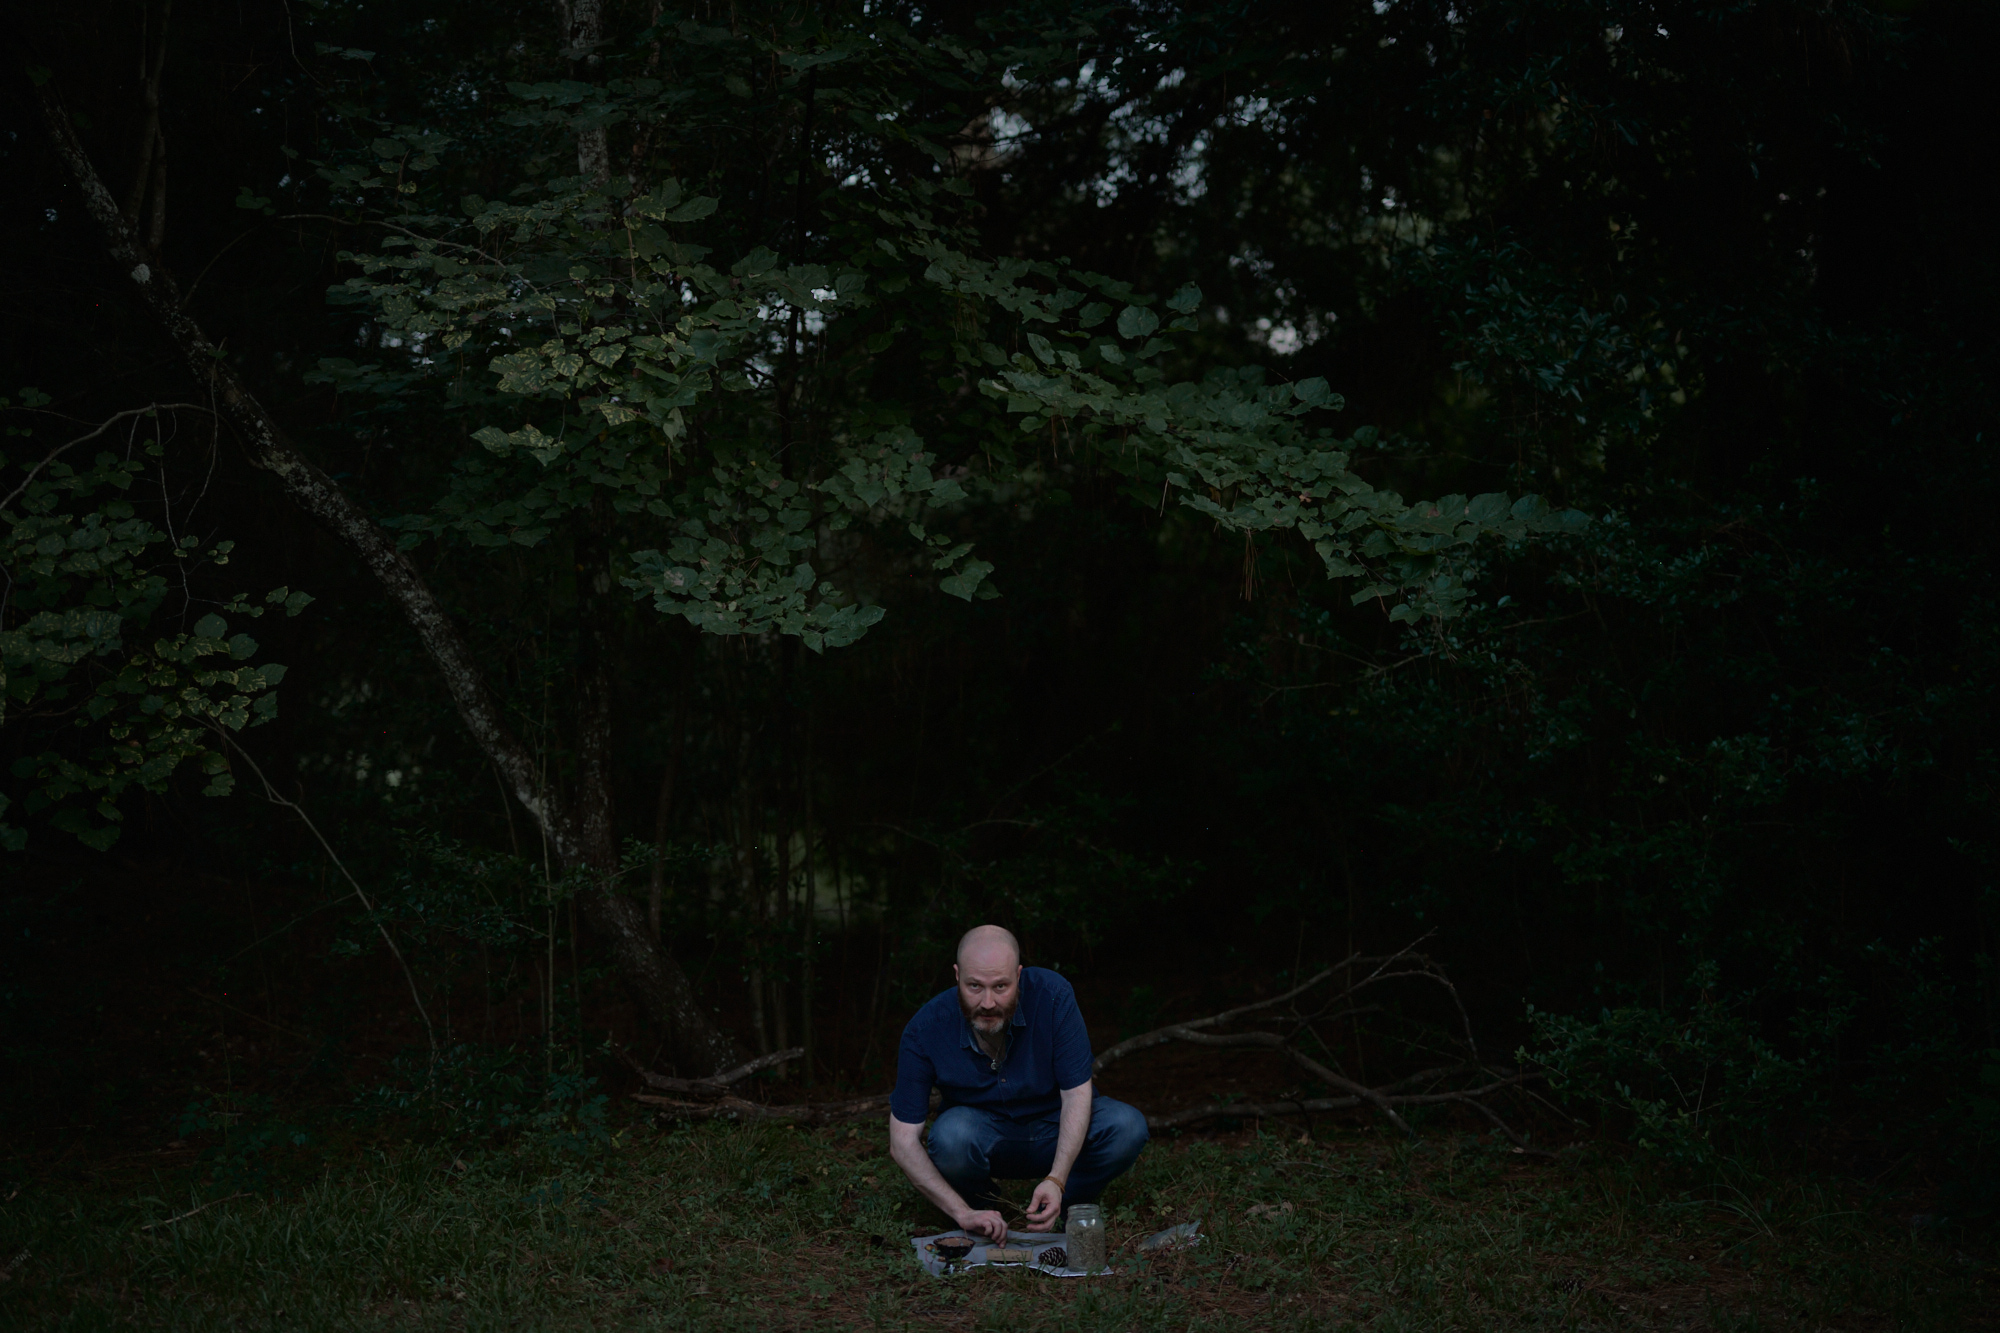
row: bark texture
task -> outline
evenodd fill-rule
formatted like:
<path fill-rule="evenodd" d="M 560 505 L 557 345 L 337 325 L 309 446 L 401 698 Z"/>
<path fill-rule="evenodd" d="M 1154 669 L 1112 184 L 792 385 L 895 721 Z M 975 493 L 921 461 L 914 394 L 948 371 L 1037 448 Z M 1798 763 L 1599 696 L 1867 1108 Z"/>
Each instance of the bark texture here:
<path fill-rule="evenodd" d="M 595 83 L 602 67 L 603 21 L 603 0 L 568 0 L 562 5 L 564 54 L 572 61 L 579 78 Z M 608 138 L 604 125 L 582 125 L 577 130 L 578 174 L 593 187 L 603 187 L 609 180 Z"/>

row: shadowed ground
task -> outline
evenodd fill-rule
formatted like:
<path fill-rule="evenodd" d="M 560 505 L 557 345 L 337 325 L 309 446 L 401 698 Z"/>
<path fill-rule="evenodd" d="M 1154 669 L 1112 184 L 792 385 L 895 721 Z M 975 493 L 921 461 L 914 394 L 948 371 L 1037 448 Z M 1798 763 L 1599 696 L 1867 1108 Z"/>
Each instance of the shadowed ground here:
<path fill-rule="evenodd" d="M 612 1135 L 551 1122 L 496 1149 L 454 1151 L 362 1141 L 334 1167 L 267 1151 L 263 1179 L 230 1176 L 230 1157 L 186 1148 L 91 1163 L 6 1164 L 0 1325 L 16 1328 L 790 1329 L 794 1328 L 1199 1329 L 1966 1329 L 1995 1327 L 1996 1272 L 1988 1239 L 1911 1223 L 1909 1197 L 1829 1183 L 1685 1195 L 1616 1158 L 1578 1150 L 1553 1163 L 1531 1162 L 1502 1145 L 1444 1133 L 1412 1146 L 1370 1130 L 1242 1132 L 1161 1140 L 1105 1199 L 1120 1274 L 1100 1281 L 1062 1281 L 1001 1269 L 938 1282 L 917 1271 L 905 1238 L 938 1225 L 886 1159 L 877 1124 L 814 1131 L 713 1125 L 667 1132 L 639 1124 Z M 1209 1238 L 1198 1250 L 1135 1263 L 1129 1245 L 1150 1231 L 1198 1216 Z"/>

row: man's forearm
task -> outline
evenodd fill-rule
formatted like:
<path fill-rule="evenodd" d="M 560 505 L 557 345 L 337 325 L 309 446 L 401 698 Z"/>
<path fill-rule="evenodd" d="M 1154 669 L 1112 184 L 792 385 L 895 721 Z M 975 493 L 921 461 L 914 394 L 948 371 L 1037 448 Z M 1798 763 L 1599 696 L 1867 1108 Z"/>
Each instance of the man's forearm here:
<path fill-rule="evenodd" d="M 921 1125 L 900 1133 L 901 1123 L 891 1120 L 891 1157 L 916 1188 L 955 1222 L 961 1222 L 970 1207 L 942 1176 L 921 1142 Z"/>
<path fill-rule="evenodd" d="M 1092 1083 L 1086 1082 L 1077 1088 L 1062 1090 L 1057 1147 L 1050 1175 L 1059 1181 L 1066 1182 L 1087 1135 L 1092 1113 Z"/>

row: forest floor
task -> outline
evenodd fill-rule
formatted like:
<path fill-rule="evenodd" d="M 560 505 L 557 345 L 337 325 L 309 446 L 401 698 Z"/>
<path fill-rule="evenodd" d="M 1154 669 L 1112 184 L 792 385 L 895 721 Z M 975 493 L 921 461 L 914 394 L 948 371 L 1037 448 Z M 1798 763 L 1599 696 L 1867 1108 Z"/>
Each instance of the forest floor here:
<path fill-rule="evenodd" d="M 536 1035 L 503 1026 L 426 1110 L 413 1107 L 394 1057 L 419 1042 L 394 968 L 333 965 L 317 918 L 230 970 L 217 963 L 270 936 L 296 904 L 235 880 L 160 881 L 137 872 L 38 897 L 0 895 L 20 955 L 10 975 L 0 1082 L 0 1329 L 659 1330 L 793 1329 L 1375 1331 L 1654 1330 L 2000 1330 L 2000 1259 L 1994 1235 L 1929 1224 L 1938 1197 L 1922 1165 L 1865 1141 L 1800 1148 L 1800 1164 L 1734 1174 L 1735 1185 L 1688 1189 L 1611 1143 L 1583 1144 L 1547 1161 L 1432 1119 L 1414 1144 L 1338 1117 L 1161 1136 L 1105 1198 L 1117 1273 L 1072 1281 L 1006 1268 L 935 1280 L 917 1268 L 908 1237 L 946 1228 L 889 1163 L 880 1119 L 837 1128 L 660 1127 L 596 1100 L 591 1067 L 617 1095 L 621 1070 L 606 1059 L 561 1077 L 569 1092 L 518 1112 L 494 1103 L 533 1100 L 500 1075 Z M 1102 1090 L 1160 1115 L 1214 1097 L 1278 1100 L 1298 1095 L 1297 1071 L 1267 1052 L 1168 1047 L 1116 1066 Z M 1185 968 L 1188 991 L 1153 994 L 1094 968 L 1078 977 L 1098 1044 L 1256 992 L 1256 977 Z M 898 1012 L 868 1041 L 865 1006 L 830 1004 L 821 1039 L 844 1032 L 844 1095 L 872 1092 L 887 1079 L 862 1053 L 893 1048 Z M 1131 1242 L 1195 1218 L 1206 1236 L 1196 1250 L 1140 1261 Z M 587 1009 L 580 1031 L 631 1034 L 615 999 Z M 762 1077 L 754 1096 L 797 1100 L 802 1087 Z"/>
<path fill-rule="evenodd" d="M 1161 1138 L 1105 1198 L 1116 1275 L 1070 1281 L 1004 1268 L 933 1280 L 916 1267 L 908 1237 L 942 1227 L 887 1160 L 879 1124 L 822 1129 L 632 1124 L 614 1135 L 532 1134 L 474 1152 L 377 1136 L 308 1151 L 270 1142 L 235 1158 L 186 1146 L 90 1161 L 0 1160 L 0 1327 L 27 1329 L 616 1329 L 1398 1330 L 1959 1330 L 2000 1327 L 2000 1272 L 1991 1238 L 1912 1223 L 1908 1199 L 1829 1181 L 1683 1193 L 1597 1148 L 1536 1160 L 1494 1142 L 1440 1133 L 1410 1144 L 1365 1128 L 1267 1129 Z M 1131 1245 L 1149 1232 L 1197 1218 L 1206 1238 L 1196 1249 L 1142 1261 Z"/>

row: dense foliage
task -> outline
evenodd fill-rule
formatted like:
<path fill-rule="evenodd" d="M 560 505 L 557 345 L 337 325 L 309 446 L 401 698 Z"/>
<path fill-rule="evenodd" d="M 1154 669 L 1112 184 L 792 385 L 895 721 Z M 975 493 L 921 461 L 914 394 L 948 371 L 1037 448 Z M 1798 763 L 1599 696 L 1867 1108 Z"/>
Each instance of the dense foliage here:
<path fill-rule="evenodd" d="M 1272 966 L 1430 933 L 1493 1022 L 1603 1117 L 1685 1164 L 1704 1165 L 1802 1121 L 1932 1149 L 1979 1209 L 1996 1068 L 1991 83 L 1973 56 L 1992 21 L 1977 6 L 1428 1 L 1135 6 L 610 5 L 601 42 L 576 44 L 538 6 L 176 8 L 153 131 L 129 70 L 153 45 L 123 9 L 39 19 L 9 164 L 8 818 L 33 857 L 56 858 L 66 828 L 103 844 L 142 800 L 146 847 L 316 883 L 320 846 L 238 797 L 206 802 L 175 759 L 227 776 L 220 734 L 271 716 L 275 669 L 234 624 L 272 597 L 289 668 L 275 724 L 240 735 L 366 884 L 433 997 L 534 986 L 533 1030 L 583 1028 L 588 975 L 563 903 L 628 893 L 747 1046 L 804 1036 L 827 1069 L 880 1066 L 878 1028 L 935 983 L 939 946 L 997 914 L 1040 958 Z M 132 300 L 35 119 L 31 84 L 60 91 L 113 188 L 187 290 L 186 309 L 326 472 L 395 535 L 460 625 L 543 782 L 606 830 L 583 854 L 461 728 L 430 664 L 348 552 L 299 521 L 192 409 L 156 409 L 138 444 L 29 480 L 26 471 L 86 422 L 200 396 Z M 215 516 L 199 538 L 171 536 L 199 492 Z"/>

